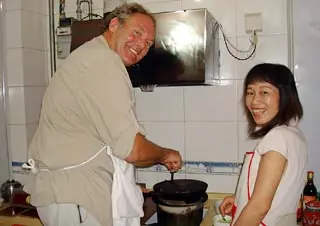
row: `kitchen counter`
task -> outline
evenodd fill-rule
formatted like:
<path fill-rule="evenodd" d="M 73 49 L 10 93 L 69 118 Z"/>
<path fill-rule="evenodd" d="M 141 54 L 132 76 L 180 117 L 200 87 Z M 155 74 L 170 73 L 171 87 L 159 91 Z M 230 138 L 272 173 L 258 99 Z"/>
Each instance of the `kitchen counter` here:
<path fill-rule="evenodd" d="M 24 195 L 17 197 L 17 200 L 11 204 L 4 204 L 0 206 L 0 226 L 9 226 L 13 225 L 30 226 L 42 226 L 42 225 L 38 217 L 36 209 L 32 206 L 26 203 L 25 204 L 26 196 Z M 214 203 L 218 200 L 222 199 L 226 196 L 231 194 L 221 193 L 208 193 L 208 198 L 203 207 L 207 209 L 207 211 L 200 226 L 213 226 L 213 218 L 215 214 Z M 145 223 L 156 211 L 156 204 L 152 200 L 151 196 L 146 196 L 143 208 L 145 214 L 141 221 L 141 225 L 145 225 Z"/>
<path fill-rule="evenodd" d="M 35 207 L 26 202 L 27 194 L 23 192 L 24 193 L 15 194 L 13 200 L 12 199 L 10 203 L 1 203 L 0 206 L 0 226 L 13 226 L 11 225 L 20 226 L 42 226 L 42 225 L 38 217 L 38 215 Z"/>

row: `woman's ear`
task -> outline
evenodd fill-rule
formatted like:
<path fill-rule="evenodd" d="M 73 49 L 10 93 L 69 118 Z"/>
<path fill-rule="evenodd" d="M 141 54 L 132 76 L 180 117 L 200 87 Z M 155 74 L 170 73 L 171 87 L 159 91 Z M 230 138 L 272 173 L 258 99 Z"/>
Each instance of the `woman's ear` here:
<path fill-rule="evenodd" d="M 112 18 L 109 24 L 109 27 L 108 27 L 111 32 L 113 32 L 118 28 L 120 23 L 118 18 L 117 17 L 113 17 L 115 18 Z"/>

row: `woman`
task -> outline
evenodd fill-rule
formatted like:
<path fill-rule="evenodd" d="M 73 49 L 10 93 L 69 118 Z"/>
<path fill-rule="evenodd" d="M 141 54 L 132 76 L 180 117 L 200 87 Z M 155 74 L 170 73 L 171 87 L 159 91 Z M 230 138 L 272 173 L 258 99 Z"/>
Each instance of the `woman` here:
<path fill-rule="evenodd" d="M 220 206 L 222 215 L 228 214 L 232 214 L 233 218 L 232 226 L 256 226 L 260 225 L 277 226 L 283 225 L 288 226 L 296 225 L 296 209 L 304 184 L 304 175 L 306 174 L 307 154 L 306 142 L 302 132 L 296 127 L 303 114 L 303 110 L 298 95 L 293 74 L 286 66 L 277 64 L 269 64 L 266 63 L 257 65 L 250 70 L 244 81 L 243 103 L 248 123 L 248 134 L 251 139 L 260 139 L 254 151 L 246 153 L 235 196 L 226 197 Z"/>

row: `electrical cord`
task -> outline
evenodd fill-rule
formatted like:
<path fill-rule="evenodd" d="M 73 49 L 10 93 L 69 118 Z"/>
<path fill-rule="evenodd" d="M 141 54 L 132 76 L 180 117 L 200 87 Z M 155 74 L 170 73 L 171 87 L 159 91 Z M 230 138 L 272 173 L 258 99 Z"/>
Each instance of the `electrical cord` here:
<path fill-rule="evenodd" d="M 238 52 L 244 53 L 248 53 L 251 52 L 252 48 L 253 50 L 254 44 L 253 46 L 253 42 L 250 38 L 249 40 L 251 44 L 248 49 L 249 50 L 240 50 L 232 44 L 230 40 L 227 37 L 226 40 L 230 46 Z M 221 24 L 217 22 L 215 25 L 215 32 L 219 27 L 221 31 L 223 36 L 226 37 L 224 30 Z"/>
<path fill-rule="evenodd" d="M 223 28 L 221 24 L 217 22 L 214 27 L 214 31 L 215 31 L 219 28 L 220 28 L 226 48 L 229 54 L 233 57 L 238 60 L 244 61 L 250 59 L 254 54 L 256 50 L 258 40 L 257 36 L 256 31 L 253 31 L 253 35 L 249 40 L 251 44 L 250 45 L 248 49 L 249 50 L 240 50 L 235 47 L 226 36 L 224 32 Z M 237 56 L 232 53 L 229 47 L 229 45 L 235 50 L 238 52 L 243 53 L 247 53 L 251 52 L 248 57 L 242 58 L 241 58 Z"/>
<path fill-rule="evenodd" d="M 238 60 L 244 61 L 250 59 L 252 57 L 256 50 L 256 44 L 252 45 L 254 46 L 252 51 L 248 57 L 242 58 L 235 56 L 230 50 L 227 44 L 227 42 L 225 36 L 223 36 L 227 51 L 228 51 L 231 56 Z"/>

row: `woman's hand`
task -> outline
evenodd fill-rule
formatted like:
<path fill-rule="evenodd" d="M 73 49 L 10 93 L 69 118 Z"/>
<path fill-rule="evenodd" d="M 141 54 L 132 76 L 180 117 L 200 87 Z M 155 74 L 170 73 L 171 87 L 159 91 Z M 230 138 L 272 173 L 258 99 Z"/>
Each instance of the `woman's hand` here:
<path fill-rule="evenodd" d="M 232 213 L 232 208 L 234 204 L 235 200 L 235 196 L 227 196 L 227 198 L 226 196 L 219 207 L 220 211 L 222 216 L 229 215 L 233 214 Z"/>

